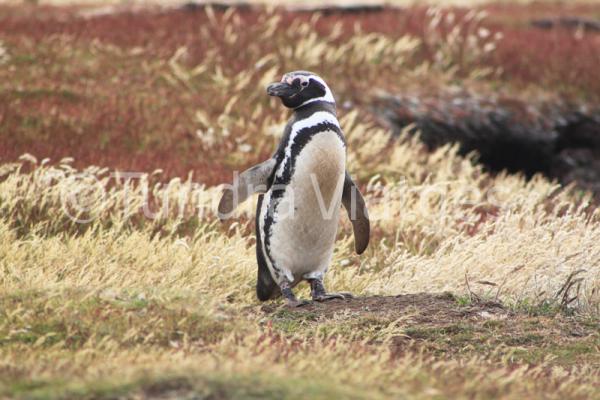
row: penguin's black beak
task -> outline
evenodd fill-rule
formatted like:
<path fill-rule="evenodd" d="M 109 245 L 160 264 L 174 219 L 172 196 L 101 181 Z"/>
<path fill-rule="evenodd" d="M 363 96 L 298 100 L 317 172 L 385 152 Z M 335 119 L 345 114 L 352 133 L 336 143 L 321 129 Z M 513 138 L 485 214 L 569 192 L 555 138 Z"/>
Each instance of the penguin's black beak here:
<path fill-rule="evenodd" d="M 271 84 L 267 88 L 267 94 L 271 96 L 282 97 L 284 98 L 289 97 L 297 93 L 297 89 L 293 86 L 285 82 L 276 82 Z"/>

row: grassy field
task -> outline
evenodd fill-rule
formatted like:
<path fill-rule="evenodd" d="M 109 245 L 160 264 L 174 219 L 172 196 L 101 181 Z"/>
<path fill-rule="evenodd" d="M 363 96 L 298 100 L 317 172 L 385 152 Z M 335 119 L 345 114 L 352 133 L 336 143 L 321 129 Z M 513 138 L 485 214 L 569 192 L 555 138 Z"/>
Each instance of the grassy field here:
<path fill-rule="evenodd" d="M 88 8 L 39 6 L 0 7 L 0 398 L 202 398 L 213 399 L 246 398 L 599 398 L 600 389 L 600 212 L 588 194 L 538 177 L 486 173 L 473 157 L 457 156 L 457 147 L 447 146 L 431 152 L 412 136 L 391 137 L 369 109 L 378 91 L 420 94 L 462 90 L 530 98 L 557 98 L 597 104 L 599 97 L 600 34 L 591 32 L 533 29 L 530 18 L 574 14 L 600 18 L 600 7 L 592 4 L 502 4 L 474 10 L 411 8 L 380 13 L 320 15 L 261 9 L 206 9 L 160 12 L 142 11 L 83 17 Z M 344 218 L 326 285 L 335 290 L 353 292 L 358 298 L 288 310 L 278 301 L 261 304 L 255 298 L 253 204 L 245 204 L 236 220 L 221 225 L 214 214 L 222 183 L 230 181 L 233 173 L 268 157 L 276 146 L 288 114 L 265 94 L 265 85 L 294 69 L 316 70 L 334 90 L 349 151 L 349 169 L 365 193 L 372 219 L 372 242 L 363 256 L 354 255 L 350 223 Z M 298 294 L 306 299 L 309 288 L 302 286 Z"/>

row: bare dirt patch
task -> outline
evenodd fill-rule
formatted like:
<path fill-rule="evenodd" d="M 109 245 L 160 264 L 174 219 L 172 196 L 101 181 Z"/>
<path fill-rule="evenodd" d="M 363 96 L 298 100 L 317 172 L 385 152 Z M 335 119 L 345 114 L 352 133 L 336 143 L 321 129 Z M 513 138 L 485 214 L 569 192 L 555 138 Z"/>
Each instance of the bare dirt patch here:
<path fill-rule="evenodd" d="M 505 318 L 512 313 L 499 303 L 493 302 L 483 302 L 462 307 L 458 307 L 456 298 L 450 293 L 433 294 L 427 293 L 418 293 L 393 296 L 358 297 L 344 300 L 335 299 L 324 303 L 313 302 L 305 306 L 289 310 L 289 312 L 300 316 L 316 316 L 318 320 L 324 320 L 343 315 L 350 317 L 373 317 L 384 318 L 390 321 L 401 319 L 421 324 L 442 324 L 450 322 L 454 322 L 458 319 L 472 320 L 493 318 L 500 319 Z M 261 309 L 268 314 L 280 309 L 273 305 L 263 305 Z"/>
<path fill-rule="evenodd" d="M 571 366 L 583 361 L 600 362 L 600 325 L 597 319 L 567 314 L 547 305 L 524 308 L 508 307 L 493 301 L 480 301 L 473 303 L 448 293 L 435 294 L 419 293 L 394 296 L 359 297 L 345 300 L 334 300 L 324 303 L 314 303 L 295 309 L 291 309 L 275 304 L 265 304 L 260 307 L 266 324 L 275 330 L 290 335 L 303 335 L 322 334 L 347 337 L 359 341 L 365 341 L 377 346 L 389 346 L 394 354 L 400 355 L 417 349 L 439 356 L 463 356 L 468 357 L 484 355 L 492 359 L 535 364 L 549 362 L 553 365 Z"/>

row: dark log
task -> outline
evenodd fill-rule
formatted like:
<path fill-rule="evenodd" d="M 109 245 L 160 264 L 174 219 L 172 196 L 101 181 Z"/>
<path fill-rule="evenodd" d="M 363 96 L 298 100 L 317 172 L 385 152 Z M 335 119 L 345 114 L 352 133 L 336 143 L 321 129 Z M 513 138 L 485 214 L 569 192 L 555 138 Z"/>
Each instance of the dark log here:
<path fill-rule="evenodd" d="M 536 19 L 531 21 L 531 25 L 534 27 L 547 30 L 559 27 L 559 28 L 572 29 L 582 29 L 585 31 L 600 32 L 600 21 L 578 17 L 560 17 L 558 18 L 552 18 Z"/>
<path fill-rule="evenodd" d="M 494 172 L 505 170 L 512 173 L 522 173 L 528 177 L 540 173 L 565 183 L 575 181 L 583 188 L 592 190 L 600 197 L 600 109 L 589 109 L 575 105 L 550 103 L 530 104 L 517 99 L 487 97 L 462 94 L 453 96 L 441 95 L 433 97 L 397 96 L 387 95 L 377 98 L 372 108 L 381 121 L 396 135 L 413 123 L 410 133 L 420 132 L 420 139 L 431 149 L 450 143 L 460 143 L 461 155 L 476 151 L 479 155 L 479 161 L 489 170 Z"/>

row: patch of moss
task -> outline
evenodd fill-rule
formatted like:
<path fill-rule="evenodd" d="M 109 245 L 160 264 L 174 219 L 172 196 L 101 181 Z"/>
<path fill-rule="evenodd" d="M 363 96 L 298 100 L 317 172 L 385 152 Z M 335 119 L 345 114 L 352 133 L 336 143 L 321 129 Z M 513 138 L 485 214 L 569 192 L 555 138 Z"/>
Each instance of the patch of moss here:
<path fill-rule="evenodd" d="M 410 327 L 405 330 L 405 334 L 415 339 L 438 340 L 441 338 L 458 335 L 471 337 L 473 333 L 473 327 L 465 324 L 452 324 L 447 326 L 437 327 Z"/>
<path fill-rule="evenodd" d="M 536 345 L 542 343 L 546 339 L 542 336 L 537 334 L 525 334 L 521 335 L 509 337 L 504 340 L 504 343 L 509 346 L 529 346 Z"/>

